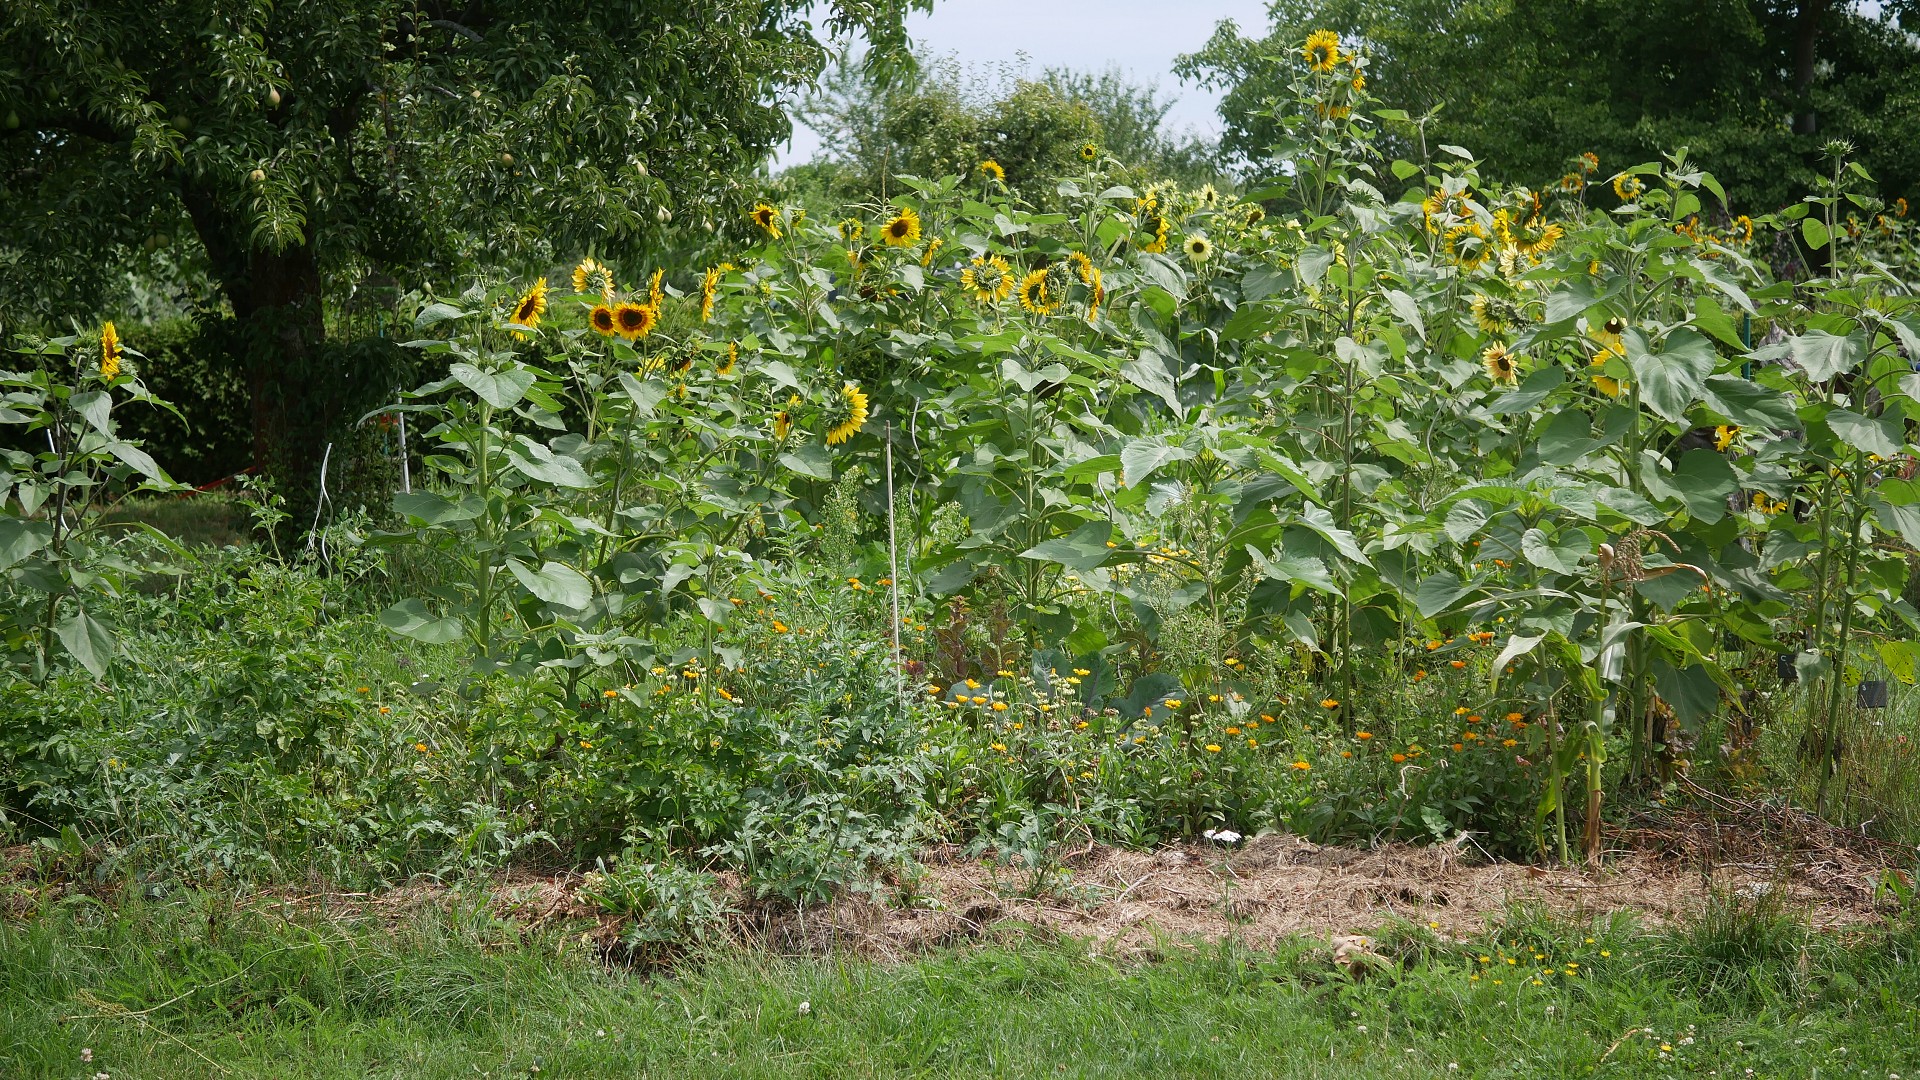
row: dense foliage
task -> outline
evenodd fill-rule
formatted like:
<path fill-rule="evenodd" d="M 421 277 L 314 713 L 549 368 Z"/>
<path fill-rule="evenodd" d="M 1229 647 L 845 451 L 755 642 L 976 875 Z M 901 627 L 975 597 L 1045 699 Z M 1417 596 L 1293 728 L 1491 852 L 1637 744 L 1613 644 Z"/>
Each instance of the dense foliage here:
<path fill-rule="evenodd" d="M 1595 152 L 1609 162 L 1645 160 L 1682 145 L 1724 184 L 1736 213 L 1771 211 L 1806 194 L 1822 173 L 1821 148 L 1832 137 L 1851 139 L 1885 194 L 1920 189 L 1920 147 L 1902 134 L 1920 126 L 1920 10 L 1910 3 L 1859 5 L 1821 0 L 1752 0 L 1648 6 L 1619 0 L 1541 0 L 1504 4 L 1462 4 L 1446 0 L 1283 0 L 1272 7 L 1272 26 L 1254 37 L 1225 22 L 1205 47 L 1176 63 L 1179 72 L 1223 91 L 1224 152 L 1248 162 L 1264 164 L 1283 125 L 1267 106 L 1291 82 L 1291 44 L 1324 25 L 1364 41 L 1377 66 L 1369 71 L 1379 103 L 1414 118 L 1388 127 L 1397 153 L 1422 163 L 1444 143 L 1473 147 L 1485 176 L 1509 183 L 1539 183 L 1558 174 L 1569 147 Z"/>
<path fill-rule="evenodd" d="M 1599 857 L 1609 792 L 1653 795 L 1696 782 L 1780 785 L 1842 814 L 1872 803 L 1880 830 L 1911 829 L 1911 747 L 1901 730 L 1862 719 L 1863 679 L 1915 680 L 1920 614 L 1906 596 L 1920 519 L 1912 435 L 1920 409 L 1912 220 L 1837 143 L 1810 198 L 1774 216 L 1729 216 L 1721 185 L 1682 153 L 1636 165 L 1572 155 L 1551 187 L 1499 186 L 1451 144 L 1423 164 L 1383 154 L 1362 54 L 1322 32 L 1296 48 L 1278 135 L 1289 166 L 1250 197 L 1165 183 L 1133 188 L 1127 166 L 1087 140 L 1038 205 L 986 160 L 827 216 L 765 201 L 734 208 L 753 241 L 691 269 L 588 256 L 514 285 L 482 285 L 420 305 L 407 344 L 435 376 L 368 423 L 412 430 L 416 457 L 387 521 L 358 519 L 313 538 L 310 561 L 100 543 L 44 509 L 48 490 L 88 496 L 143 469 L 105 405 L 142 397 L 137 372 L 104 334 L 35 342 L 1 421 L 52 439 L 47 453 L 10 452 L 0 553 L 17 671 L 3 753 L 20 828 L 104 835 L 120 859 L 150 872 L 397 876 L 545 856 L 573 863 L 625 851 L 644 869 L 602 883 L 614 903 L 683 891 L 676 859 L 738 867 L 757 894 L 803 903 L 868 883 L 930 837 L 971 842 L 1047 881 L 1070 834 L 1144 843 L 1206 831 L 1290 827 L 1328 838 L 1461 838 L 1510 854 Z M 1820 254 L 1826 277 L 1778 281 L 1754 254 L 1784 235 Z M 174 570 L 166 586 L 131 591 L 126 576 L 142 558 Z"/>

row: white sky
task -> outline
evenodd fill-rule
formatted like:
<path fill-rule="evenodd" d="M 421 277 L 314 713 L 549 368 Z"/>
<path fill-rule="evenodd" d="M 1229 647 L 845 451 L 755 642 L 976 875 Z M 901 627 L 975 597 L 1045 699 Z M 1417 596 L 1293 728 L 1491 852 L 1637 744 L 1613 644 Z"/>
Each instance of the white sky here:
<path fill-rule="evenodd" d="M 1050 66 L 1097 72 L 1117 65 L 1136 82 L 1158 84 L 1163 100 L 1176 99 L 1165 121 L 1173 129 L 1194 129 L 1214 136 L 1219 132 L 1215 95 L 1179 81 L 1170 73 L 1173 58 L 1202 46 L 1220 20 L 1233 18 L 1243 33 L 1264 32 L 1268 24 L 1265 0 L 1086 0 L 937 0 L 933 12 L 911 15 L 907 26 L 920 55 L 955 55 L 962 64 L 1016 62 L 1024 52 L 1032 75 Z M 776 167 L 810 160 L 819 144 L 817 135 L 796 124 L 795 139 L 777 156 Z"/>

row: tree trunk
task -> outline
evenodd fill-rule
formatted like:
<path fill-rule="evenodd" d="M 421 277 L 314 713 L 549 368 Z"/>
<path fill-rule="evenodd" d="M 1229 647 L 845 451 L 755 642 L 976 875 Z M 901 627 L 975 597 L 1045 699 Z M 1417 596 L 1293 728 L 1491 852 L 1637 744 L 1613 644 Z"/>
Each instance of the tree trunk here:
<path fill-rule="evenodd" d="M 1797 11 L 1794 21 L 1794 84 L 1795 114 L 1793 120 L 1793 133 L 1804 135 L 1817 134 L 1818 122 L 1811 98 L 1811 88 L 1816 74 L 1817 42 L 1830 0 L 1804 0 Z"/>
<path fill-rule="evenodd" d="M 274 476 L 298 523 L 312 510 L 327 431 L 333 419 L 331 404 L 310 394 L 325 339 L 322 277 L 311 243 L 276 252 L 252 247 L 244 219 L 222 207 L 213 193 L 185 184 L 180 194 L 236 319 L 233 358 L 249 391 L 254 471 Z"/>

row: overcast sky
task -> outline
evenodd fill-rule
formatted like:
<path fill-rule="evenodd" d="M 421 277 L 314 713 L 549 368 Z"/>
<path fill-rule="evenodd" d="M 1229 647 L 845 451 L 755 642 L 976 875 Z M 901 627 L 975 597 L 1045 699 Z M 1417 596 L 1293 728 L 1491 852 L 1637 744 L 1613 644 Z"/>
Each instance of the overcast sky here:
<path fill-rule="evenodd" d="M 1159 84 L 1163 100 L 1178 97 L 1166 118 L 1169 126 L 1217 134 L 1216 96 L 1196 87 L 1182 84 L 1169 73 L 1175 55 L 1196 50 L 1209 38 L 1219 20 L 1232 18 L 1245 33 L 1267 27 L 1265 0 L 1083 0 L 937 0 L 933 12 L 912 15 L 907 26 L 920 55 L 955 55 L 962 64 L 1016 62 L 1024 52 L 1032 75 L 1050 66 L 1097 72 L 1116 65 L 1137 81 Z M 809 159 L 818 147 L 818 137 L 797 125 L 794 142 L 779 155 L 780 166 Z"/>

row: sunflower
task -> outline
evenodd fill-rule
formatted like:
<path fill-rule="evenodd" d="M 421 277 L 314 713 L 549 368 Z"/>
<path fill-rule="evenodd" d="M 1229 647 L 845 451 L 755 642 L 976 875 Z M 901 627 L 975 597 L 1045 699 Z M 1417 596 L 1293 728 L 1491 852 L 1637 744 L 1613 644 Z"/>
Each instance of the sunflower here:
<path fill-rule="evenodd" d="M 703 276 L 700 306 L 700 318 L 702 322 L 710 321 L 713 313 L 717 291 L 721 275 L 721 271 L 717 267 L 708 269 Z"/>
<path fill-rule="evenodd" d="M 1511 301 L 1477 292 L 1470 301 L 1473 321 L 1486 334 L 1498 336 L 1505 335 L 1513 329 L 1520 315 L 1518 305 Z"/>
<path fill-rule="evenodd" d="M 1099 147 L 1094 143 L 1090 141 L 1082 144 L 1079 149 L 1079 156 L 1084 161 L 1091 162 L 1096 160 L 1099 155 Z"/>
<path fill-rule="evenodd" d="M 716 374 L 722 376 L 730 376 L 735 369 L 739 355 L 739 347 L 737 342 L 729 342 L 724 362 L 716 368 Z"/>
<path fill-rule="evenodd" d="M 1005 182 L 1005 170 L 997 161 L 989 159 L 980 163 L 978 170 L 982 175 L 994 181 Z"/>
<path fill-rule="evenodd" d="M 1264 208 L 1256 204 L 1248 207 L 1246 213 L 1245 226 L 1250 228 L 1259 225 L 1264 219 L 1266 215 Z"/>
<path fill-rule="evenodd" d="M 1596 154 L 1592 152 L 1584 152 L 1577 160 L 1580 169 L 1583 174 L 1590 174 L 1596 171 L 1599 165 L 1599 160 Z"/>
<path fill-rule="evenodd" d="M 1471 221 L 1466 224 L 1449 229 L 1446 234 L 1445 243 L 1447 253 L 1462 269 L 1473 270 L 1485 264 L 1492 253 L 1487 230 L 1476 221 Z"/>
<path fill-rule="evenodd" d="M 1059 307 L 1059 299 L 1050 296 L 1047 269 L 1034 269 L 1026 275 L 1019 284 L 1019 298 L 1021 306 L 1031 314 L 1041 316 L 1051 315 Z"/>
<path fill-rule="evenodd" d="M 1356 73 L 1353 77 L 1350 84 L 1352 91 L 1357 94 L 1365 90 L 1366 84 L 1366 80 L 1364 74 Z"/>
<path fill-rule="evenodd" d="M 663 283 L 664 271 L 656 268 L 650 280 L 648 290 L 648 305 L 658 314 L 662 308 L 664 296 L 663 289 Z"/>
<path fill-rule="evenodd" d="M 1624 202 L 1631 202 L 1644 192 L 1645 188 L 1643 182 L 1637 177 L 1626 173 L 1616 174 L 1612 181 L 1612 186 L 1616 196 Z"/>
<path fill-rule="evenodd" d="M 929 267 L 937 251 L 945 242 L 940 238 L 934 237 L 929 239 L 920 261 L 921 267 Z"/>
<path fill-rule="evenodd" d="M 971 265 L 963 269 L 961 277 L 962 287 L 972 293 L 976 302 L 982 305 L 992 305 L 1004 299 L 1013 291 L 1014 283 L 1008 263 L 998 255 L 971 259 Z"/>
<path fill-rule="evenodd" d="M 1150 253 L 1163 253 L 1167 250 L 1168 220 L 1157 212 L 1147 216 L 1142 223 L 1142 231 L 1150 234 L 1151 240 L 1141 245 L 1141 250 Z"/>
<path fill-rule="evenodd" d="M 881 234 L 883 242 L 889 247 L 901 247 L 908 246 L 918 241 L 921 235 L 921 222 L 919 216 L 909 207 L 902 207 L 883 225 Z"/>
<path fill-rule="evenodd" d="M 110 320 L 103 324 L 101 331 L 101 358 L 99 372 L 102 379 L 110 381 L 116 378 L 120 372 L 122 351 L 115 326 Z"/>
<path fill-rule="evenodd" d="M 547 308 L 547 278 L 541 277 L 515 304 L 509 322 L 527 329 L 536 329 Z"/>
<path fill-rule="evenodd" d="M 785 410 L 775 413 L 773 431 L 776 440 L 784 442 L 790 433 L 792 424 L 791 412 Z"/>
<path fill-rule="evenodd" d="M 1195 195 L 1196 202 L 1199 206 L 1210 209 L 1216 207 L 1220 199 L 1219 193 L 1213 184 L 1208 183 L 1203 185 Z"/>
<path fill-rule="evenodd" d="M 780 226 L 779 213 L 775 208 L 763 202 L 756 205 L 750 212 L 751 219 L 773 239 L 780 239 L 782 234 Z"/>
<path fill-rule="evenodd" d="M 1569 172 L 1560 179 L 1557 186 L 1561 191 L 1572 194 L 1581 192 L 1586 186 L 1585 178 L 1577 172 Z"/>
<path fill-rule="evenodd" d="M 611 336 L 619 331 L 614 310 L 606 304 L 600 304 L 593 307 L 589 314 L 588 320 L 592 329 L 604 336 Z"/>
<path fill-rule="evenodd" d="M 1610 360 L 1617 358 L 1624 360 L 1625 354 L 1623 335 L 1625 323 L 1616 318 L 1608 321 L 1602 329 L 1589 329 L 1588 336 L 1596 348 L 1596 353 L 1590 363 L 1590 368 L 1604 368 Z M 1618 398 L 1627 385 L 1618 380 L 1596 372 L 1593 376 L 1596 388 L 1609 397 Z"/>
<path fill-rule="evenodd" d="M 1714 433 L 1714 440 L 1715 450 L 1723 452 L 1727 450 L 1742 429 L 1737 425 L 1724 424 L 1715 426 Z"/>
<path fill-rule="evenodd" d="M 1316 72 L 1331 72 L 1340 60 L 1340 42 L 1337 34 L 1327 30 L 1317 30 L 1310 34 L 1305 43 L 1303 54 L 1311 69 Z"/>
<path fill-rule="evenodd" d="M 861 429 L 869 414 L 869 401 L 867 396 L 855 382 L 844 382 L 839 391 L 836 407 L 840 417 L 831 423 L 826 434 L 826 445 L 833 446 L 847 442 Z"/>
<path fill-rule="evenodd" d="M 1183 248 L 1188 258 L 1196 264 L 1204 263 L 1211 256 L 1213 249 L 1209 240 L 1205 236 L 1195 233 L 1186 237 L 1183 244 Z"/>
<path fill-rule="evenodd" d="M 1898 197 L 1893 204 L 1894 213 L 1897 218 L 1907 218 L 1909 211 L 1909 207 L 1908 200 L 1904 197 Z"/>
<path fill-rule="evenodd" d="M 837 229 L 842 239 L 849 243 L 854 243 L 864 237 L 865 225 L 858 219 L 849 217 L 838 223 Z"/>
<path fill-rule="evenodd" d="M 612 311 L 613 318 L 618 331 L 622 336 L 631 341 L 647 336 L 655 327 L 658 321 L 658 311 L 650 306 L 632 303 L 621 303 Z"/>
<path fill-rule="evenodd" d="M 615 291 L 614 275 L 610 267 L 589 257 L 583 259 L 574 269 L 572 273 L 573 288 L 576 294 L 586 294 L 591 291 L 599 293 L 610 304 Z"/>
<path fill-rule="evenodd" d="M 1496 343 L 1483 350 L 1482 361 L 1489 375 L 1496 384 L 1509 385 L 1516 381 L 1516 370 L 1513 356 L 1505 345 Z"/>

